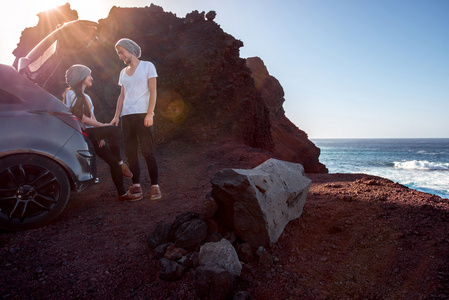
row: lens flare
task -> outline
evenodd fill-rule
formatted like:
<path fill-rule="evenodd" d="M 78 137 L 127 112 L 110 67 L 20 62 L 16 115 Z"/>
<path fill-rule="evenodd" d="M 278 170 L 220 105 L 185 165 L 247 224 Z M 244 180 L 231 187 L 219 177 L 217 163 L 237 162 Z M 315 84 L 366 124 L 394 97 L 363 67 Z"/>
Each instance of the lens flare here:
<path fill-rule="evenodd" d="M 163 92 L 158 97 L 158 105 L 159 109 L 164 117 L 170 120 L 175 123 L 180 123 L 184 122 L 187 118 L 189 114 L 189 110 L 188 106 L 185 102 L 180 94 L 176 92 L 172 91 L 167 91 Z"/>

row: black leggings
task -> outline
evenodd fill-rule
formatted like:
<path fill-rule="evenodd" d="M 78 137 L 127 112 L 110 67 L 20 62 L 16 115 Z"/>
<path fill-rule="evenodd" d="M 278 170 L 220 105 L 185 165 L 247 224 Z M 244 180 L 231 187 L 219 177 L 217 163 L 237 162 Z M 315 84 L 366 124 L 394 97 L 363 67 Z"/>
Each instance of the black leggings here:
<path fill-rule="evenodd" d="M 101 158 L 109 165 L 113 182 L 119 195 L 124 195 L 126 192 L 124 188 L 122 171 L 118 161 L 122 160 L 120 152 L 120 141 L 119 128 L 115 126 L 104 126 L 98 127 L 88 128 L 85 130 L 94 147 L 95 153 Z M 103 139 L 108 141 L 103 147 L 99 147 L 98 143 Z"/>
<path fill-rule="evenodd" d="M 130 115 L 126 115 L 122 117 L 122 129 L 124 137 L 125 152 L 129 165 L 130 169 L 133 174 L 132 183 L 140 183 L 140 167 L 138 157 L 138 145 L 140 145 L 141 152 L 146 162 L 150 177 L 151 183 L 153 185 L 158 185 L 158 166 L 153 147 L 153 126 L 147 127 L 144 126 L 144 119 L 146 114 L 134 114 Z"/>

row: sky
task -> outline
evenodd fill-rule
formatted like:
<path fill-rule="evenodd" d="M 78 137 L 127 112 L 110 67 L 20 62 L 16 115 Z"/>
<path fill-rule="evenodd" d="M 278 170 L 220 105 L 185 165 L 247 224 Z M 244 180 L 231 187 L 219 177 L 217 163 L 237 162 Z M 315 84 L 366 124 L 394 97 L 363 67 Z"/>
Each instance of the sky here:
<path fill-rule="evenodd" d="M 240 50 L 240 58 L 258 56 L 263 60 L 270 74 L 280 81 L 285 93 L 284 109 L 287 117 L 299 128 L 307 133 L 310 139 L 327 138 L 449 138 L 449 0 L 439 0 L 272 0 L 160 0 L 156 1 L 138 0 L 16 0 L 8 3 L 8 7 L 0 10 L 0 63 L 11 65 L 14 60 L 12 52 L 17 46 L 23 29 L 37 25 L 39 12 L 68 3 L 78 12 L 79 18 L 95 21 L 106 18 L 112 7 L 146 7 L 152 3 L 181 17 L 195 10 L 208 12 L 213 9 L 218 14 L 214 21 L 226 32 L 245 44 Z"/>

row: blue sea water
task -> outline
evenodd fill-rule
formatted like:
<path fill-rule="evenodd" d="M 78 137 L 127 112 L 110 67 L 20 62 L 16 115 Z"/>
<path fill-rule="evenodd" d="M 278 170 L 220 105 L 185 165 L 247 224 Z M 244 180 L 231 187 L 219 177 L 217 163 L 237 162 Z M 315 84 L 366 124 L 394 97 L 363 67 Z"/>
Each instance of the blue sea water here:
<path fill-rule="evenodd" d="M 321 163 L 325 164 L 330 173 L 362 173 L 384 177 L 413 189 L 449 199 L 449 139 L 312 139 L 312 141 L 321 151 L 319 159 Z"/>

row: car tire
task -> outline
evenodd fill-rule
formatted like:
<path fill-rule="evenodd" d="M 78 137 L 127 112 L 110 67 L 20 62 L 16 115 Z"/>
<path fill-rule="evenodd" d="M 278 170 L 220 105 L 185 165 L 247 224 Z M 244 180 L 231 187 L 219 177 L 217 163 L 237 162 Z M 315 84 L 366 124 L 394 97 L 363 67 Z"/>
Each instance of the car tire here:
<path fill-rule="evenodd" d="M 23 154 L 19 155 L 13 155 L 0 159 L 0 229 L 11 231 L 25 230 L 41 226 L 55 219 L 64 209 L 68 201 L 70 194 L 70 184 L 68 176 L 61 166 L 49 158 L 33 154 Z"/>

